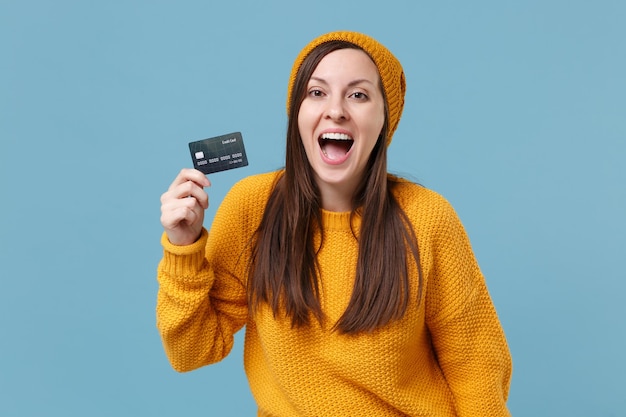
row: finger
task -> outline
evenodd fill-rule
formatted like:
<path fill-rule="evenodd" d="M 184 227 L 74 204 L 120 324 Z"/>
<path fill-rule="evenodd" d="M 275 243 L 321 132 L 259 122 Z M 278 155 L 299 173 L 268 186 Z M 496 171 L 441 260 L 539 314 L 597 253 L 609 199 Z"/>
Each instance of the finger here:
<path fill-rule="evenodd" d="M 183 208 L 194 210 L 199 212 L 204 210 L 196 198 L 192 196 L 187 198 L 164 198 L 163 202 L 161 206 L 161 212 L 171 212 Z"/>
<path fill-rule="evenodd" d="M 180 199 L 170 200 L 162 205 L 161 210 L 161 222 L 164 228 L 169 229 L 175 229 L 183 224 L 193 227 L 196 222 L 203 217 L 202 214 L 203 210 L 194 198 L 189 198 L 185 199 Z"/>
<path fill-rule="evenodd" d="M 208 208 L 208 195 L 203 188 L 199 187 L 195 182 L 191 181 L 187 181 L 169 190 L 161 196 L 161 200 L 162 204 L 171 199 L 179 199 L 191 197 L 195 198 L 198 202 L 204 209 Z"/>
<path fill-rule="evenodd" d="M 177 187 L 177 186 L 186 182 L 191 181 L 195 183 L 200 187 L 209 187 L 211 184 L 207 177 L 201 172 L 195 169 L 183 168 L 179 173 L 175 179 L 172 183 L 169 188 L 171 189 Z"/>

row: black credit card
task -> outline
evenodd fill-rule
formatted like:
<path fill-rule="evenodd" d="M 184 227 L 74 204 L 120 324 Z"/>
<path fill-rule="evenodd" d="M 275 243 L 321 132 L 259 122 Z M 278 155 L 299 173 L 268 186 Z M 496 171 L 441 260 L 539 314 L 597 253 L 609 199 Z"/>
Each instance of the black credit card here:
<path fill-rule="evenodd" d="M 241 133 L 238 132 L 228 134 L 189 143 L 189 147 L 193 163 L 195 168 L 206 174 L 247 166 L 248 162 Z"/>

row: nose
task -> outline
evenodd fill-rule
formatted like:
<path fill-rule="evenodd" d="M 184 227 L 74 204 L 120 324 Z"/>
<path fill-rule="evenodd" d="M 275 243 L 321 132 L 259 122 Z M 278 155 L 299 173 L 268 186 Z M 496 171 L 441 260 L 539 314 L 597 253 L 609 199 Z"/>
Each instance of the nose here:
<path fill-rule="evenodd" d="M 325 112 L 325 118 L 336 121 L 345 120 L 348 118 L 348 113 L 342 98 L 336 96 L 332 98 L 329 98 L 327 106 Z"/>

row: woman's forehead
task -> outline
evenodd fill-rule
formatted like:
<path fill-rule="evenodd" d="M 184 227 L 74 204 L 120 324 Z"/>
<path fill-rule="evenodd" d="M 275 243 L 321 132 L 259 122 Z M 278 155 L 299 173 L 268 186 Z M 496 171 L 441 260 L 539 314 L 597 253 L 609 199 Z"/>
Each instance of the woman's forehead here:
<path fill-rule="evenodd" d="M 311 79 L 322 80 L 328 82 L 336 80 L 341 80 L 351 82 L 354 80 L 360 80 L 378 84 L 380 79 L 377 67 L 368 54 L 360 49 L 351 49 L 341 49 L 333 51 L 323 57 L 311 75 Z"/>

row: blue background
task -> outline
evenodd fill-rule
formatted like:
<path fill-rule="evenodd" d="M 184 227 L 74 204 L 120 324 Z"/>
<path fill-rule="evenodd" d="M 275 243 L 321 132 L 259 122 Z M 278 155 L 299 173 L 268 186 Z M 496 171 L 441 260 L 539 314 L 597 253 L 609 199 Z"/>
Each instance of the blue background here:
<path fill-rule="evenodd" d="M 440 192 L 452 202 L 466 226 L 506 332 L 515 363 L 509 403 L 514 416 L 626 416 L 626 308 L 625 304 L 626 214 L 626 3 L 621 1 L 319 1 L 315 2 L 159 1 L 5 1 L 0 1 L 0 276 L 0 416 L 254 415 L 256 409 L 243 374 L 241 333 L 232 354 L 221 363 L 186 374 L 174 373 L 166 360 L 155 326 L 156 267 L 161 255 L 159 197 L 182 167 L 191 166 L 187 142 L 234 131 L 243 131 L 250 166 L 212 176 L 207 226 L 224 194 L 240 178 L 283 166 L 286 84 L 294 57 L 309 40 L 329 30 L 346 29 L 368 32 L 390 48 L 404 65 L 408 86 L 404 116 L 390 149 L 390 168 Z"/>

